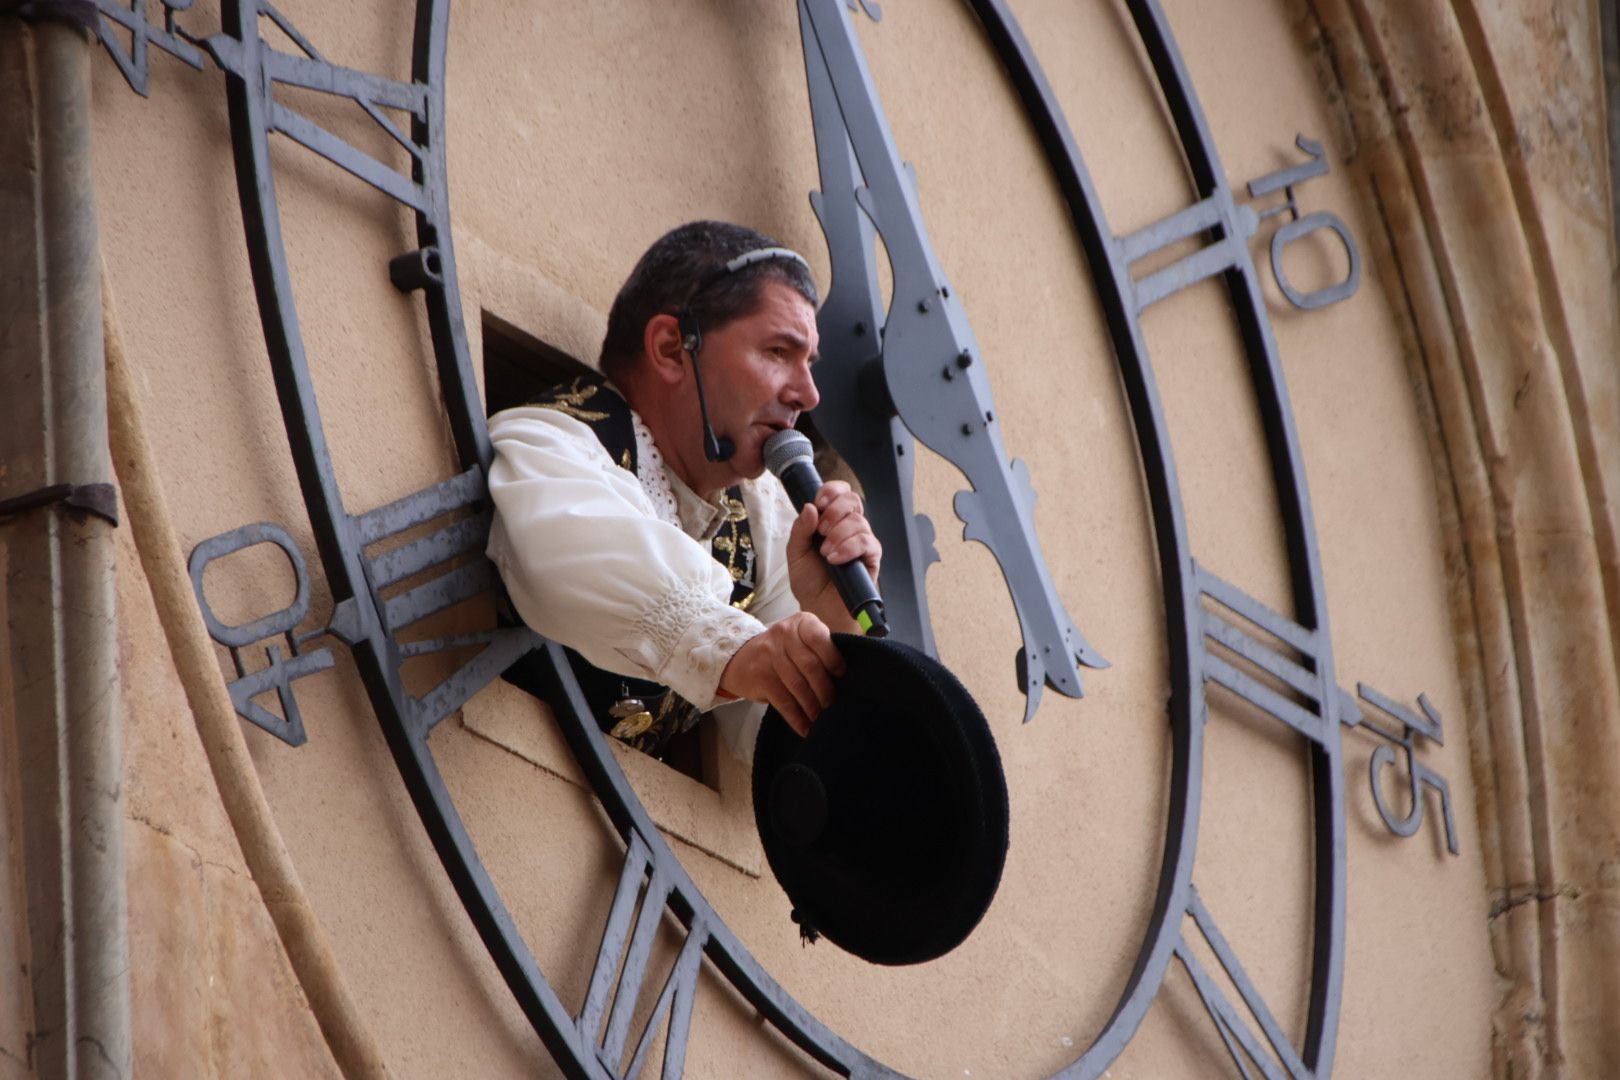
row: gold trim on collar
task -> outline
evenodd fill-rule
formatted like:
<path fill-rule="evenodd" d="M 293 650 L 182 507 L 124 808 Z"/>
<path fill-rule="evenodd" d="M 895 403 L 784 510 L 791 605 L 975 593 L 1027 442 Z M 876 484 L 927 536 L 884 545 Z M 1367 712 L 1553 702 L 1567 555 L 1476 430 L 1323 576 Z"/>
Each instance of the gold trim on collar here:
<path fill-rule="evenodd" d="M 581 386 L 582 379 L 575 379 L 567 390 L 554 391 L 555 396 L 553 400 L 537 403 L 537 407 L 553 409 L 583 422 L 592 422 L 607 419 L 610 413 L 582 408 L 583 404 L 594 397 L 602 388 L 600 384 L 592 383 Z"/>

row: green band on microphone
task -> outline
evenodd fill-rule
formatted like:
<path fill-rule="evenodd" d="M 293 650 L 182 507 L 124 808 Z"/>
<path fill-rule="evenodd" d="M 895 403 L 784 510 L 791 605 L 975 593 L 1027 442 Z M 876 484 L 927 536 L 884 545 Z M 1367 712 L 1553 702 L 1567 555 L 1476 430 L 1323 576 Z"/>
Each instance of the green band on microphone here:
<path fill-rule="evenodd" d="M 869 612 L 863 609 L 856 616 L 856 620 L 862 629 L 863 633 L 870 633 L 874 625 L 873 620 Z"/>

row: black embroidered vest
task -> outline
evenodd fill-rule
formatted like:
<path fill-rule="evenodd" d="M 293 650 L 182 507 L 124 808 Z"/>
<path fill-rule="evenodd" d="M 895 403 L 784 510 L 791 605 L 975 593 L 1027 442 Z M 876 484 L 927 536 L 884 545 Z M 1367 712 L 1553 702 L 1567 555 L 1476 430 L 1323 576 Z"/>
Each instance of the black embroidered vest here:
<path fill-rule="evenodd" d="M 695 725 L 701 715 L 698 709 L 667 687 L 654 682 L 627 677 L 595 667 L 572 649 L 566 650 L 585 695 L 603 731 L 644 752 L 661 758 L 671 739 Z M 633 417 L 628 403 L 599 376 L 583 376 L 545 392 L 525 404 L 554 409 L 579 420 L 591 429 L 611 457 L 620 466 L 635 476 L 638 459 Z M 733 582 L 731 604 L 746 611 L 756 596 L 755 555 L 741 488 L 732 486 L 720 499 L 726 514 L 709 546 L 713 557 L 728 570 Z"/>

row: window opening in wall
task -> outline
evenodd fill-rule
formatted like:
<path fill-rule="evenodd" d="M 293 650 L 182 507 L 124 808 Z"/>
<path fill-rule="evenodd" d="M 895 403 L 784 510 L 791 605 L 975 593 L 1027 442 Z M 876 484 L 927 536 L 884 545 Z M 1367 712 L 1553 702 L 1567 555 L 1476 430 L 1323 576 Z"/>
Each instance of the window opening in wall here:
<path fill-rule="evenodd" d="M 528 402 L 545 391 L 582 375 L 594 374 L 596 369 L 536 336 L 486 311 L 482 319 L 485 400 L 489 414 Z M 718 791 L 720 740 L 711 717 L 672 740 L 662 761 L 665 765 Z"/>
<path fill-rule="evenodd" d="M 527 402 L 546 390 L 579 376 L 595 373 L 593 367 L 504 320 L 486 312 L 482 319 L 486 405 L 489 414 Z"/>

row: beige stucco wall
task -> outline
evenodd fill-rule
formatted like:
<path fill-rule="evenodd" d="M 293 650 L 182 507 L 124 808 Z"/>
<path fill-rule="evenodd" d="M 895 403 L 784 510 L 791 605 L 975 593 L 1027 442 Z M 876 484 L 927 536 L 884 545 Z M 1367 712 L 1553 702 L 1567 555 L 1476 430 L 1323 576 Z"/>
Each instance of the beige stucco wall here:
<path fill-rule="evenodd" d="M 825 943 L 805 949 L 757 849 L 742 763 L 726 763 L 716 792 L 631 754 L 619 758 L 696 883 L 766 968 L 818 1017 L 878 1059 L 915 1076 L 1040 1076 L 1071 1062 L 1104 1024 L 1135 960 L 1157 873 L 1168 780 L 1164 614 L 1133 433 L 1100 312 L 1057 190 L 971 15 L 954 0 L 893 0 L 859 31 L 900 150 L 915 165 L 931 238 L 983 346 L 1009 451 L 1027 460 L 1040 498 L 1036 519 L 1059 593 L 1112 668 L 1087 674 L 1083 701 L 1050 694 L 1029 726 L 1011 673 L 1018 626 L 993 559 L 957 538 L 954 469 L 925 454 L 916 499 L 941 536 L 928 590 L 941 656 L 982 704 L 1000 744 L 1012 800 L 1012 848 L 996 904 L 966 945 L 913 969 L 874 969 Z M 1364 681 L 1410 705 L 1424 691 L 1446 719 L 1446 742 L 1421 754 L 1450 784 L 1462 856 L 1445 855 L 1436 801 L 1414 839 L 1395 839 L 1378 819 L 1365 778 L 1372 739 L 1346 732 L 1348 923 L 1337 1075 L 1482 1077 L 1490 1072 L 1503 959 L 1490 946 L 1488 876 L 1476 793 L 1482 701 L 1468 688 L 1443 443 L 1362 148 L 1337 97 L 1315 6 L 1164 2 L 1234 186 L 1297 161 L 1296 131 L 1326 141 L 1333 173 L 1300 189 L 1302 205 L 1341 215 L 1359 242 L 1365 280 L 1352 300 L 1312 314 L 1293 310 L 1262 271 L 1308 469 L 1341 686 Z M 677 222 L 707 215 L 751 223 L 805 252 L 825 287 L 827 255 L 805 194 L 818 183 L 793 6 L 683 2 L 457 6 L 449 56 L 449 169 L 462 290 L 476 362 L 484 311 L 582 359 L 592 359 L 613 291 L 646 243 Z M 104 56 L 94 72 L 102 245 L 117 325 L 179 549 L 254 520 L 285 526 L 312 562 L 314 626 L 329 612 L 270 377 L 243 246 L 220 77 L 157 58 L 149 101 L 136 97 Z M 351 662 L 338 646 L 336 668 L 296 684 L 310 742 L 297 750 L 246 727 L 255 773 L 364 1024 L 396 1077 L 546 1074 L 545 1055 L 470 927 L 410 807 Z M 196 614 L 159 609 L 126 531 L 118 563 L 127 722 L 130 896 L 137 1072 L 314 1075 L 334 1067 L 233 834 L 166 642 L 164 621 Z M 421 306 L 388 285 L 386 259 L 415 245 L 408 218 L 392 201 L 283 141 L 276 178 L 302 328 L 347 508 L 366 511 L 452 472 Z M 540 704 L 497 684 L 440 727 L 431 744 L 476 842 L 539 963 L 571 1008 L 581 1001 L 621 850 Z M 1309 785 L 1299 741 L 1212 690 L 1196 885 L 1286 1031 L 1301 1034 L 1311 950 Z M 1201 564 L 1285 612 L 1288 593 L 1276 502 L 1240 347 L 1221 291 L 1206 283 L 1149 310 L 1144 321 L 1174 442 L 1193 550 Z M 1051 1 L 1016 5 L 1084 151 L 1116 235 L 1146 225 L 1189 201 L 1178 156 L 1120 10 Z M 1613 252 L 1602 155 L 1529 167 L 1525 191 L 1550 222 L 1546 255 L 1599 434 L 1589 453 L 1620 460 L 1615 408 Z M 1113 1077 L 1204 1076 L 1231 1067 L 1189 981 L 1176 969 Z M 804 1063 L 710 977 L 699 998 L 688 1075 L 791 1075 Z M 286 6 L 300 30 L 336 62 L 401 75 L 409 68 L 410 19 L 378 3 Z M 211 603 L 231 623 L 282 607 L 291 575 L 262 549 L 219 564 L 208 578 Z M 360 112 L 292 91 L 284 99 L 388 162 L 404 157 Z M 1553 135 L 1588 116 L 1596 69 L 1579 69 L 1541 120 Z M 1505 63 L 1501 99 L 1526 104 L 1545 86 L 1546 65 L 1532 57 Z M 1338 253 L 1299 245 L 1299 277 L 1338 273 Z M 1492 11 L 1480 32 L 1493 42 L 1542 38 Z M 0 1008 L 0 1049 L 10 1050 L 27 1021 Z M 0 970 L 13 971 L 7 915 L 0 906 Z M 15 853 L 0 862 L 0 902 L 13 895 Z M 0 812 L 0 857 L 14 843 Z"/>

